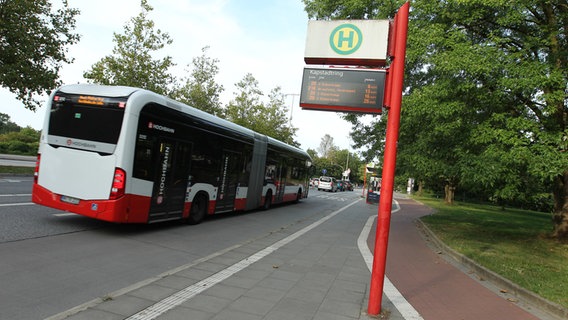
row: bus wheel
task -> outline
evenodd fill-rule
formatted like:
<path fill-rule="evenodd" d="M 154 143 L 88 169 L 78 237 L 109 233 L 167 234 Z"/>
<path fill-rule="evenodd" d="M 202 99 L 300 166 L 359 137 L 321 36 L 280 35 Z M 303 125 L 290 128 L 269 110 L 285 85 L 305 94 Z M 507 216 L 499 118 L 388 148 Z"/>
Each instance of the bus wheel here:
<path fill-rule="evenodd" d="M 300 201 L 302 198 L 302 191 L 303 190 L 299 189 L 297 195 L 297 197 L 295 201 L 296 203 L 300 202 Z"/>
<path fill-rule="evenodd" d="M 186 220 L 186 224 L 187 223 L 191 225 L 199 224 L 203 220 L 205 216 L 207 211 L 208 201 L 208 197 L 203 194 L 197 194 L 193 200 L 192 203 L 189 216 Z"/>
<path fill-rule="evenodd" d="M 268 210 L 270 208 L 272 201 L 272 192 L 270 189 L 266 194 L 264 203 L 262 209 L 264 210 Z"/>

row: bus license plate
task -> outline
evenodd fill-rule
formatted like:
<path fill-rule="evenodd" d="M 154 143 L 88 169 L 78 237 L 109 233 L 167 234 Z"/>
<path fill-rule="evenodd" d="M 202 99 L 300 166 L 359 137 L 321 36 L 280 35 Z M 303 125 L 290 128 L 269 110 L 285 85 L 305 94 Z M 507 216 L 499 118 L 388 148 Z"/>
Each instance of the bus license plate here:
<path fill-rule="evenodd" d="M 79 199 L 67 196 L 61 196 L 61 201 L 64 202 L 76 205 L 79 204 L 80 200 Z"/>

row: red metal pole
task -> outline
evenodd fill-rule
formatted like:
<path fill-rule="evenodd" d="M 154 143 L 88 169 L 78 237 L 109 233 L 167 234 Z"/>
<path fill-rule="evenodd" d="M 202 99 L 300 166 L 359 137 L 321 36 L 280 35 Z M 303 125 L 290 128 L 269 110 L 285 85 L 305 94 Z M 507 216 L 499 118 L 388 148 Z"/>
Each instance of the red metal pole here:
<path fill-rule="evenodd" d="M 363 190 L 362 197 L 365 198 L 366 181 L 367 175 L 367 167 L 365 167 L 365 171 L 364 180 Z"/>
<path fill-rule="evenodd" d="M 409 9 L 410 4 L 407 1 L 399 10 L 395 18 L 395 39 L 394 56 L 389 71 L 392 78 L 392 82 L 390 99 L 391 103 L 388 115 L 382 177 L 381 193 L 379 206 L 372 274 L 371 280 L 368 310 L 368 315 L 378 315 L 381 309 L 386 263 L 392 204 L 398 135 L 400 122 L 400 111 L 401 107 L 404 72 Z"/>

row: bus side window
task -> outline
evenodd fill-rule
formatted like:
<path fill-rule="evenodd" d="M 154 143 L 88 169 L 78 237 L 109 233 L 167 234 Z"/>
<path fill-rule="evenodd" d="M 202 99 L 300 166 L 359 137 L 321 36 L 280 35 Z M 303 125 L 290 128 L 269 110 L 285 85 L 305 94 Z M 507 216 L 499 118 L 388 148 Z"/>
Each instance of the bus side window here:
<path fill-rule="evenodd" d="M 153 141 L 145 135 L 140 134 L 137 141 L 135 152 L 133 175 L 134 177 L 147 180 L 153 180 L 153 153 L 152 149 Z"/>

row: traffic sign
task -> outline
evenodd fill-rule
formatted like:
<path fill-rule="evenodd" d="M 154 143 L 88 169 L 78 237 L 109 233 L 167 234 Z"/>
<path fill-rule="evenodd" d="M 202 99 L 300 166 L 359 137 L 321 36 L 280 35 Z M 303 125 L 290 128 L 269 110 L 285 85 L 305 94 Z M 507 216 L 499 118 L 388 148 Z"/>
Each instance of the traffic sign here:
<path fill-rule="evenodd" d="M 304 60 L 308 64 L 324 64 L 371 66 L 384 66 L 387 59 L 387 50 L 389 34 L 390 20 L 335 20 L 331 21 L 315 20 L 308 21 L 308 28 Z"/>

